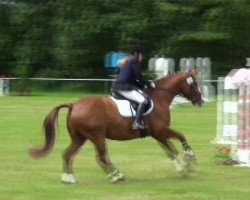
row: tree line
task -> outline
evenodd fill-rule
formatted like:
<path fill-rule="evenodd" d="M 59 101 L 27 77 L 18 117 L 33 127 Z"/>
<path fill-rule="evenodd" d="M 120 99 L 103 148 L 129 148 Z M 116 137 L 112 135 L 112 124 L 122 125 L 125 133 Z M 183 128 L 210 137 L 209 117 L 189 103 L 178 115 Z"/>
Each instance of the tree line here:
<path fill-rule="evenodd" d="M 245 57 L 250 57 L 250 22 L 250 1 L 246 0 L 142 0 L 51 0 L 44 1 L 32 0 L 0 0 L 0 74 L 25 77 L 71 77 L 78 78 L 92 76 L 102 76 L 108 73 L 104 66 L 104 55 L 108 52 L 114 50 L 126 50 L 133 40 L 140 40 L 145 44 L 146 52 L 145 67 L 147 63 L 147 59 L 155 55 L 164 55 L 178 60 L 182 57 L 210 57 L 213 62 L 213 74 L 224 75 L 232 68 L 245 66 Z"/>

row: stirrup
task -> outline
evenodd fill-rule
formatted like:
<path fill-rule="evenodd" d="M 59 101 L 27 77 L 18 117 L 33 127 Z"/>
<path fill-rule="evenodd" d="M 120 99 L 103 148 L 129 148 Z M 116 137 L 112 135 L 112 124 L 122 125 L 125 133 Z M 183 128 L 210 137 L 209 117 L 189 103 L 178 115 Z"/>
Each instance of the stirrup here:
<path fill-rule="evenodd" d="M 132 129 L 136 130 L 139 129 L 145 129 L 148 127 L 144 125 L 144 123 L 140 122 L 142 123 L 136 122 L 134 122 L 132 126 Z"/>

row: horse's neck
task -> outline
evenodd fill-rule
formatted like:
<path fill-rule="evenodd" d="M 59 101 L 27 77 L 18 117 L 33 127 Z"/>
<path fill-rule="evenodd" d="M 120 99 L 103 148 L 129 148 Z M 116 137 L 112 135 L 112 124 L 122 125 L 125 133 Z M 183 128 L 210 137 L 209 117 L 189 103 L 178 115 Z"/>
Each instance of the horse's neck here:
<path fill-rule="evenodd" d="M 161 89 L 155 91 L 154 95 L 158 100 L 163 102 L 163 101 L 169 105 L 170 105 L 174 98 L 180 91 L 180 84 L 183 79 L 185 75 L 185 74 L 181 72 L 171 75 L 167 76 L 161 79 L 155 81 L 156 87 Z"/>

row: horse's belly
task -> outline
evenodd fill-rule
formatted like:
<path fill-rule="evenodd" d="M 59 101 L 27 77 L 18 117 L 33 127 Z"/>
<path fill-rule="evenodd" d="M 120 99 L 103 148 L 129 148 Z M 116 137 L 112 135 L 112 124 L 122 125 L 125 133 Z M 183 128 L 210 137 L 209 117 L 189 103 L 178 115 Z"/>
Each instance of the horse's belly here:
<path fill-rule="evenodd" d="M 111 128 L 108 129 L 106 134 L 106 138 L 113 140 L 130 140 L 138 138 L 139 134 L 138 136 L 139 131 L 135 131 L 131 129 L 133 128 L 125 122 L 123 123 L 125 124 L 113 124 Z"/>

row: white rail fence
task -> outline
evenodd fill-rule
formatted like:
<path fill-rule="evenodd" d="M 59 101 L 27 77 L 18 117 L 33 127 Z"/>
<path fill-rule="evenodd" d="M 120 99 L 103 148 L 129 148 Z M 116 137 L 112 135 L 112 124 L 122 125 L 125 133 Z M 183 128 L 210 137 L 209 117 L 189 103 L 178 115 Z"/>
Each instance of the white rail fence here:
<path fill-rule="evenodd" d="M 104 83 L 99 85 L 102 87 L 108 87 L 107 84 L 108 82 L 112 82 L 116 79 L 97 79 L 93 78 L 89 79 L 83 79 L 65 78 L 0 78 L 0 96 L 4 96 L 9 95 L 12 91 L 13 93 L 11 86 L 11 82 L 18 81 L 33 81 L 40 82 L 38 81 L 48 82 L 57 81 L 55 82 L 62 81 L 60 82 L 65 81 L 70 82 L 68 81 L 75 82 L 100 82 Z M 25 87 L 24 85 L 23 87 Z"/>
<path fill-rule="evenodd" d="M 100 82 L 100 87 L 104 87 L 104 91 L 108 92 L 109 88 L 111 85 L 115 80 L 116 79 L 110 79 L 106 78 L 100 79 L 91 78 L 87 79 L 83 79 L 65 78 L 0 78 L 0 96 L 4 96 L 8 95 L 13 92 L 12 88 L 11 87 L 11 82 L 18 81 L 31 81 L 40 82 L 38 81 L 49 82 L 56 81 L 67 82 L 71 81 L 72 82 L 91 82 L 96 83 Z M 218 80 L 202 80 L 200 84 L 201 91 L 204 99 L 206 101 L 214 100 L 216 91 L 215 92 L 215 87 L 211 84 L 217 84 Z"/>
<path fill-rule="evenodd" d="M 242 69 L 234 69 L 225 77 L 218 78 L 217 91 L 217 131 L 215 139 L 211 142 L 218 144 L 223 145 L 231 145 L 231 154 L 232 158 L 240 163 L 240 166 L 245 166 L 250 167 L 250 69 L 240 68 Z"/>

